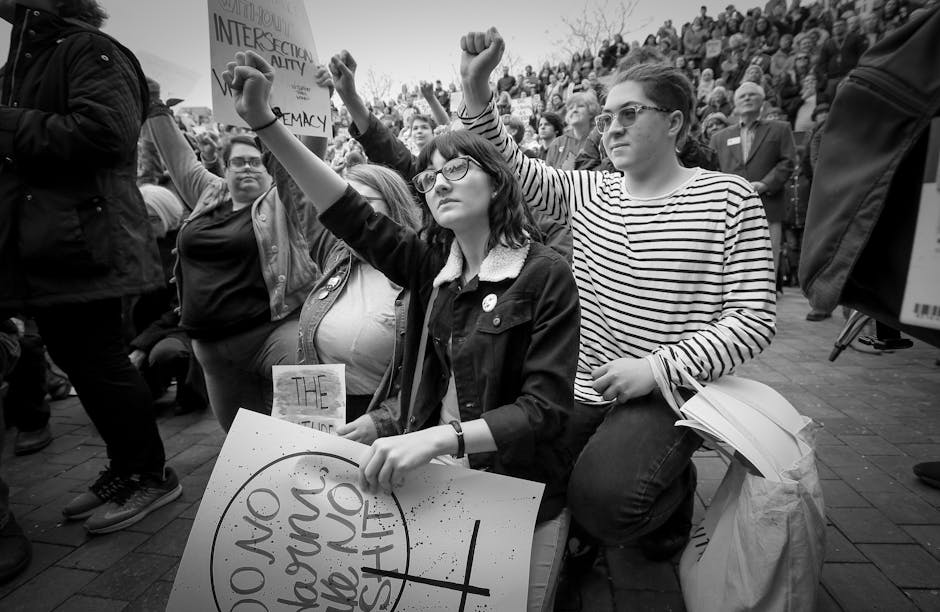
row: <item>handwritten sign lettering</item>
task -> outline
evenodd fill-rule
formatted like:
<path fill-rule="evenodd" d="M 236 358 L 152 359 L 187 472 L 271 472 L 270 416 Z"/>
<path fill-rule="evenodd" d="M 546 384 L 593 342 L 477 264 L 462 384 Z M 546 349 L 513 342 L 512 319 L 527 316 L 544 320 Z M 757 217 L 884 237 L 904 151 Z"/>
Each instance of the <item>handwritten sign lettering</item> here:
<path fill-rule="evenodd" d="M 242 409 L 233 424 L 207 486 L 178 571 L 167 609 L 171 611 L 326 611 L 525 610 L 533 530 L 543 488 L 540 484 L 452 466 L 427 465 L 409 474 L 405 484 L 390 493 L 368 493 L 359 487 L 358 461 L 366 446 Z"/>
<path fill-rule="evenodd" d="M 346 416 L 345 369 L 344 364 L 327 364 L 325 365 L 307 365 L 273 366 L 274 401 L 272 415 L 278 418 L 333 434 L 337 425 L 345 423 Z"/>
<path fill-rule="evenodd" d="M 215 116 L 219 121 L 236 125 L 245 125 L 234 111 L 233 93 L 220 76 L 237 51 L 254 50 L 269 62 L 276 70 L 275 84 L 271 94 L 271 106 L 280 109 L 284 114 L 281 121 L 297 135 L 331 136 L 329 95 L 327 90 L 312 84 L 312 73 L 318 61 L 312 33 L 302 0 L 208 0 L 213 104 Z"/>

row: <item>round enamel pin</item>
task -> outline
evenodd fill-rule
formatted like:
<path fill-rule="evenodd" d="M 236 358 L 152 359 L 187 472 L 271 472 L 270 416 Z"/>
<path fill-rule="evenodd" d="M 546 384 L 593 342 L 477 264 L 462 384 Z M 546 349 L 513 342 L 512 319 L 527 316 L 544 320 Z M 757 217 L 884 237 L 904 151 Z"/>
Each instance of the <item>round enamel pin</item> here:
<path fill-rule="evenodd" d="M 485 296 L 482 302 L 482 307 L 484 312 L 491 312 L 495 307 L 497 303 L 497 296 L 494 294 L 489 294 Z"/>
<path fill-rule="evenodd" d="M 338 286 L 341 280 L 342 279 L 338 276 L 334 276 L 329 279 L 329 280 L 325 286 L 329 289 L 333 289 L 337 286 Z"/>

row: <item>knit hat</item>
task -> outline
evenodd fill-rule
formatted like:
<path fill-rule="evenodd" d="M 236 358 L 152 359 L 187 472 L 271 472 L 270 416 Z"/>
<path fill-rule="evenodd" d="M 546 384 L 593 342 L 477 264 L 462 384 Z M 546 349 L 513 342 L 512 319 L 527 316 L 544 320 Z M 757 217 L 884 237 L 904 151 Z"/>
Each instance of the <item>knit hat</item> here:
<path fill-rule="evenodd" d="M 765 98 L 766 96 L 763 88 L 759 85 L 753 82 L 745 81 L 734 91 L 734 98 L 737 99 L 741 95 L 745 93 L 755 93 L 759 94 L 761 98 Z"/>
<path fill-rule="evenodd" d="M 157 238 L 161 238 L 171 231 L 178 229 L 182 221 L 184 213 L 184 208 L 178 197 L 168 189 L 154 184 L 145 184 L 140 186 L 141 194 L 148 209 L 148 214 L 159 218 L 163 231 Z"/>

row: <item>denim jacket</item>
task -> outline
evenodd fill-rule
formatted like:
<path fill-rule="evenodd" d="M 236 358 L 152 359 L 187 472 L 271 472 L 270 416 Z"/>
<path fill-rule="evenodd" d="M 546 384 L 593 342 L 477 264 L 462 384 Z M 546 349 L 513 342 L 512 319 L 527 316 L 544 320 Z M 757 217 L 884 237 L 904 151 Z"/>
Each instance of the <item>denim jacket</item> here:
<path fill-rule="evenodd" d="M 311 288 L 319 276 L 319 268 L 311 257 L 311 242 L 315 241 L 322 230 L 308 206 L 290 204 L 301 201 L 279 197 L 277 188 L 273 186 L 251 205 L 252 223 L 258 246 L 263 279 L 268 289 L 271 320 L 276 321 L 284 318 L 301 307 Z M 185 204 L 193 210 L 182 226 L 229 199 L 224 179 L 209 172 L 199 161 L 181 134 L 171 115 L 159 110 L 151 113 L 144 126 L 166 163 L 170 175 Z M 180 305 L 184 283 L 177 246 L 177 257 L 174 267 L 174 277 Z"/>
<path fill-rule="evenodd" d="M 564 507 L 567 479 L 573 462 L 569 452 L 561 445 L 561 436 L 574 403 L 573 384 L 578 354 L 580 319 L 577 288 L 570 267 L 559 253 L 534 241 L 522 248 L 496 247 L 485 257 L 479 275 L 463 286 L 461 282 L 463 256 L 455 242 L 449 254 L 429 245 L 414 232 L 373 211 L 370 206 L 351 188 L 319 218 L 325 226 L 394 282 L 411 290 L 404 350 L 401 394 L 404 431 L 414 431 L 437 425 L 450 377 L 454 376 L 461 421 L 484 418 L 496 442 L 497 452 L 470 455 L 470 466 L 547 484 L 537 520 L 553 518 Z M 431 311 L 426 355 L 422 364 L 416 364 L 428 300 L 435 284 L 440 289 Z M 422 375 L 413 406 L 410 399 L 414 373 L 420 366 Z"/>
<path fill-rule="evenodd" d="M 299 364 L 313 364 L 321 362 L 315 344 L 317 330 L 323 318 L 345 289 L 353 266 L 358 265 L 358 261 L 344 244 L 336 243 L 323 266 L 324 273 L 310 293 L 301 310 L 299 325 Z M 409 291 L 401 289 L 395 301 L 395 329 L 392 358 L 366 411 L 374 421 L 379 438 L 401 434 L 399 396 L 407 312 L 409 303 Z"/>

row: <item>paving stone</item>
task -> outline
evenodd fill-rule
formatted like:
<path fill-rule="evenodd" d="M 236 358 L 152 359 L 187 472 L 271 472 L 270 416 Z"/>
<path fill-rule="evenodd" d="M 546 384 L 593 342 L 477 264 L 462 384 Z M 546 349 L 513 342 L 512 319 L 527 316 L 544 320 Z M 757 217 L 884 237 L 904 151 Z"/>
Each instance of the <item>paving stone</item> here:
<path fill-rule="evenodd" d="M 893 445 L 922 443 L 925 438 L 928 434 L 922 429 L 918 427 L 913 427 L 908 424 L 902 425 L 885 425 L 878 428 L 877 434 Z"/>
<path fill-rule="evenodd" d="M 84 528 L 82 521 L 66 521 L 60 517 L 56 520 L 44 521 L 31 521 L 20 524 L 32 541 L 65 545 L 75 547 L 81 546 L 91 538 Z"/>
<path fill-rule="evenodd" d="M 940 610 L 940 590 L 905 590 L 905 594 L 917 605 L 919 609 L 928 612 L 935 612 Z"/>
<path fill-rule="evenodd" d="M 906 454 L 901 449 L 877 435 L 868 435 L 864 436 L 854 435 L 842 435 L 840 439 L 863 456 L 880 455 L 901 455 Z"/>
<path fill-rule="evenodd" d="M 56 612 L 118 612 L 125 609 L 128 602 L 124 601 L 79 595 L 75 595 L 69 599 L 66 603 L 56 609 Z"/>
<path fill-rule="evenodd" d="M 150 553 L 181 557 L 194 521 L 176 518 L 169 525 L 155 534 L 136 550 L 142 553 Z"/>
<path fill-rule="evenodd" d="M 828 592 L 824 587 L 820 586 L 817 592 L 816 608 L 814 612 L 843 612 L 842 608 Z"/>
<path fill-rule="evenodd" d="M 721 480 L 728 468 L 728 461 L 720 457 L 695 457 L 694 461 L 699 479 L 708 480 Z"/>
<path fill-rule="evenodd" d="M 27 582 L 60 559 L 68 555 L 74 548 L 67 546 L 48 544 L 32 541 L 32 555 L 30 563 L 24 571 L 9 582 L 0 586 L 0 599 Z M 3 609 L 3 602 L 0 600 L 0 609 Z"/>
<path fill-rule="evenodd" d="M 821 483 L 825 505 L 827 508 L 842 507 L 871 507 L 872 504 L 867 501 L 864 497 L 843 481 L 839 480 L 823 480 Z"/>
<path fill-rule="evenodd" d="M 929 554 L 920 546 L 913 544 L 859 544 L 859 550 L 875 563 L 878 568 L 896 585 L 902 588 L 920 588 L 933 589 L 940 588 L 940 562 Z"/>
<path fill-rule="evenodd" d="M 865 465 L 866 459 L 858 451 L 846 445 L 828 445 L 817 447 L 816 454 L 818 459 L 830 467 L 852 466 Z"/>
<path fill-rule="evenodd" d="M 910 443 L 897 445 L 906 454 L 916 459 L 915 463 L 922 461 L 940 461 L 940 444 Z"/>
<path fill-rule="evenodd" d="M 827 515 L 832 521 L 852 543 L 910 543 L 910 537 L 892 522 L 880 511 L 874 508 L 833 508 L 827 510 Z"/>
<path fill-rule="evenodd" d="M 940 525 L 915 525 L 911 526 L 904 526 L 903 529 L 914 538 L 917 542 L 938 559 L 940 559 Z"/>
<path fill-rule="evenodd" d="M 826 563 L 823 569 L 822 582 L 829 593 L 844 610 L 851 612 L 861 611 L 882 610 L 894 612 L 916 611 L 915 605 L 872 564 L 852 564 Z"/>
<path fill-rule="evenodd" d="M 825 561 L 837 563 L 864 562 L 869 561 L 842 533 L 838 528 L 832 525 L 827 525 L 826 534 L 826 550 Z"/>
<path fill-rule="evenodd" d="M 927 524 L 940 524 L 940 511 L 913 493 L 904 490 L 888 492 L 876 491 L 866 491 L 861 494 L 875 507 L 879 509 L 891 520 L 900 525 Z"/>
<path fill-rule="evenodd" d="M 848 484 L 859 492 L 868 491 L 886 491 L 891 492 L 904 490 L 903 486 L 890 476 L 873 464 L 866 462 L 862 465 L 844 466 L 833 466 L 833 471 Z"/>
<path fill-rule="evenodd" d="M 179 515 L 179 518 L 191 519 L 195 519 L 200 505 L 199 501 L 191 503 L 189 507 Z"/>
<path fill-rule="evenodd" d="M 640 590 L 646 590 L 667 592 L 679 590 L 678 580 L 673 565 L 667 562 L 661 562 L 655 563 L 647 561 L 636 546 L 625 546 L 623 547 L 606 547 L 606 555 L 607 565 L 615 590 L 633 591 Z"/>
<path fill-rule="evenodd" d="M 95 537 L 59 562 L 59 566 L 99 571 L 105 571 L 149 538 L 146 534 L 132 532 L 125 530 L 102 536 Z"/>
<path fill-rule="evenodd" d="M 132 601 L 142 594 L 155 582 L 175 563 L 174 559 L 166 556 L 153 554 L 131 553 L 122 558 L 120 562 L 115 564 L 82 589 L 82 594 L 107 598 L 119 598 Z"/>
<path fill-rule="evenodd" d="M 175 456 L 172 460 L 168 462 L 177 472 L 180 477 L 187 475 L 210 460 L 214 460 L 218 455 L 219 451 L 218 447 L 202 445 L 193 445 Z"/>
<path fill-rule="evenodd" d="M 99 575 L 95 572 L 57 567 L 53 566 L 43 571 L 9 595 L 0 600 L 4 612 L 43 612 L 53 610 Z"/>
<path fill-rule="evenodd" d="M 172 588 L 172 584 L 164 581 L 159 581 L 152 584 L 150 588 L 125 608 L 124 612 L 165 612 Z"/>
<path fill-rule="evenodd" d="M 62 453 L 48 456 L 47 461 L 52 464 L 58 465 L 69 466 L 75 465 L 86 461 L 105 456 L 100 446 L 86 444 L 82 444 Z"/>

